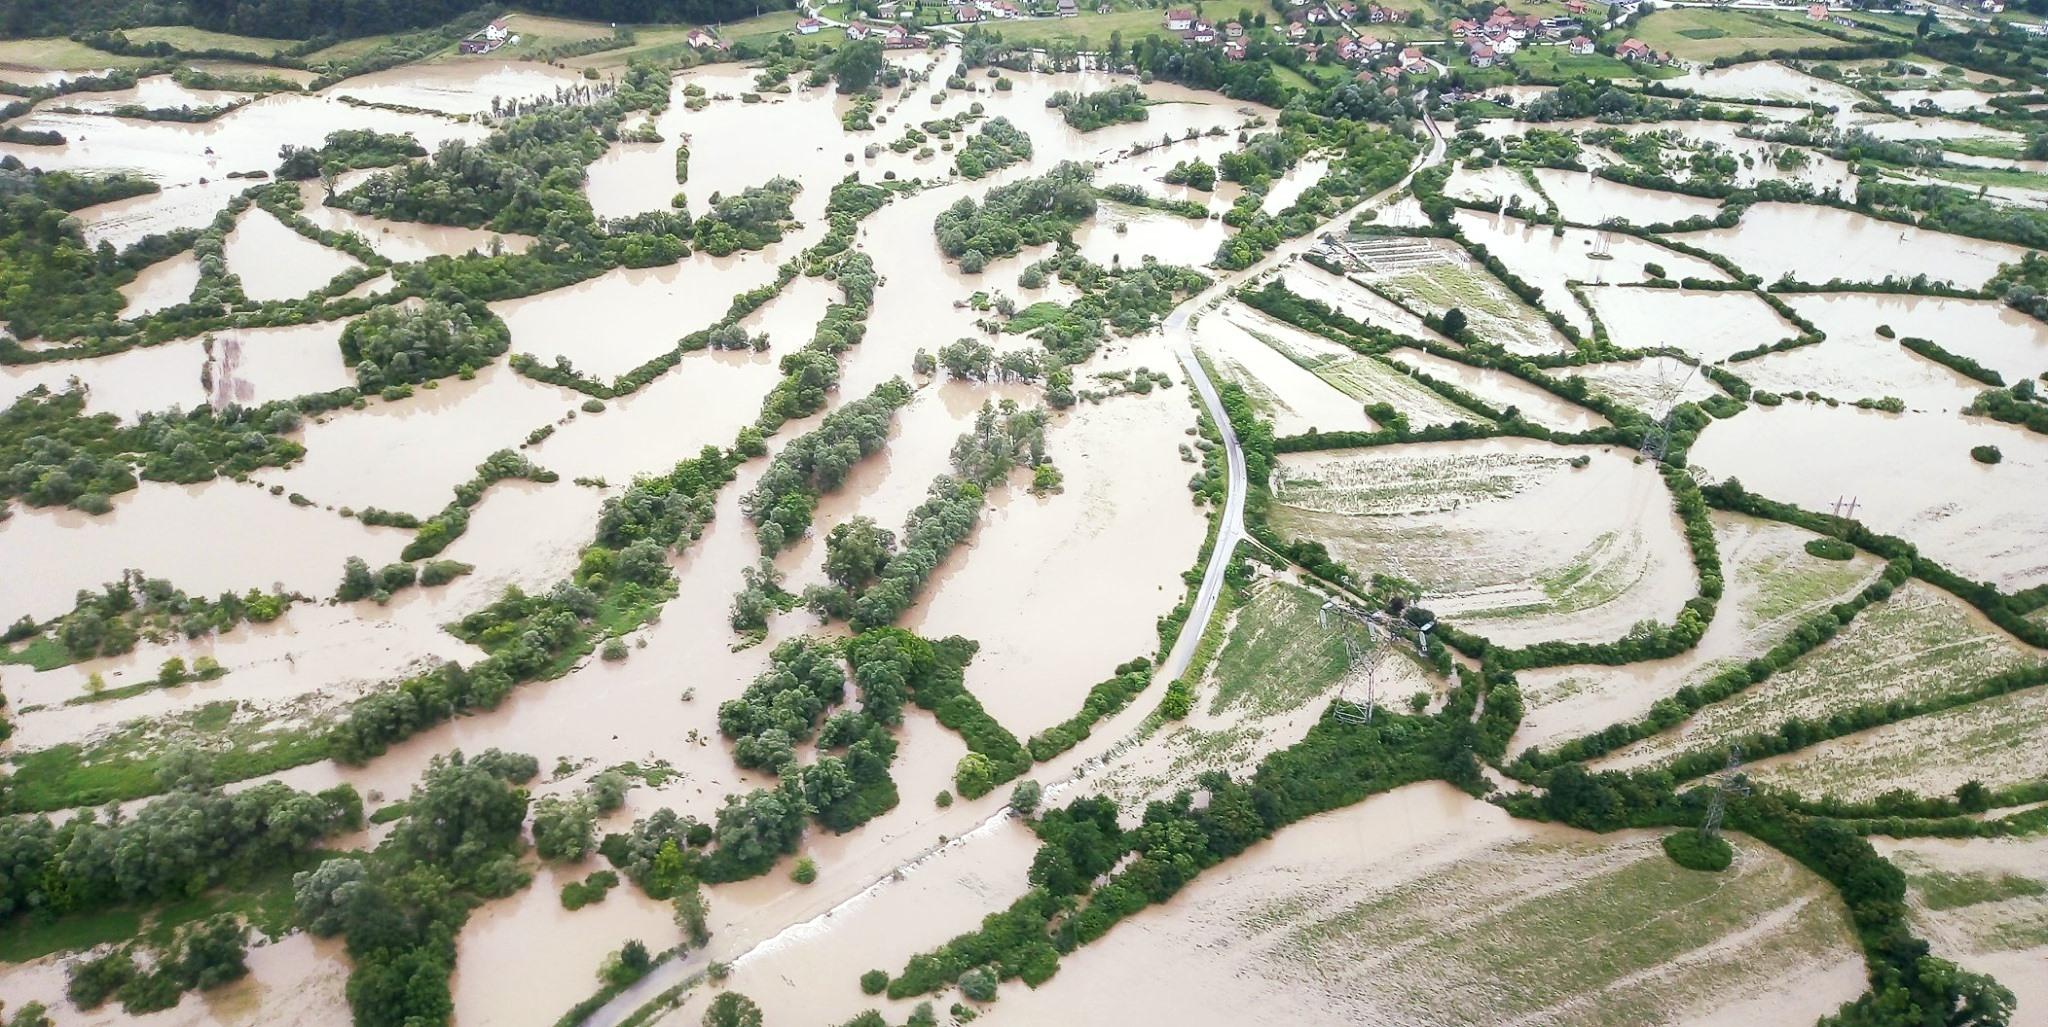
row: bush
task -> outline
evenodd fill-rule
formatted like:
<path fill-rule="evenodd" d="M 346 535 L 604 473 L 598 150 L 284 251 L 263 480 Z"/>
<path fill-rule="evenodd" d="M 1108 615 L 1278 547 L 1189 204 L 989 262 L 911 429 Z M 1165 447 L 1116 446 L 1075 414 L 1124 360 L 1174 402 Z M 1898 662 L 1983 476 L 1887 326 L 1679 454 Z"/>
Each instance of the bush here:
<path fill-rule="evenodd" d="M 935 797 L 935 805 L 940 809 L 949 808 L 952 804 L 953 800 L 953 796 L 951 792 L 947 790 L 942 790 Z"/>
<path fill-rule="evenodd" d="M 751 999 L 737 992 L 724 992 L 713 999 L 701 1021 L 703 1027 L 762 1027 L 763 1020 L 760 1008 Z"/>
<path fill-rule="evenodd" d="M 1018 783 L 1013 789 L 1009 804 L 1021 814 L 1028 816 L 1035 812 L 1042 798 L 1042 786 L 1034 780 L 1025 780 Z"/>
<path fill-rule="evenodd" d="M 878 969 L 874 969 L 861 974 L 860 985 L 864 994 L 871 995 L 879 994 L 887 987 L 889 980 L 889 974 L 885 971 Z"/>
<path fill-rule="evenodd" d="M 1977 462 L 1989 465 L 1999 464 L 2002 460 L 2002 453 L 1998 447 L 1993 445 L 1980 445 L 1972 448 L 1970 454 Z"/>
<path fill-rule="evenodd" d="M 958 983 L 963 994 L 971 1000 L 982 1003 L 993 1001 L 996 997 L 997 984 L 994 975 L 984 968 L 975 968 L 961 974 Z"/>
<path fill-rule="evenodd" d="M 1829 537 L 1813 538 L 1805 543 L 1805 550 L 1808 554 L 1817 558 L 1838 561 L 1848 561 L 1856 555 L 1856 547 L 1842 540 Z"/>
<path fill-rule="evenodd" d="M 802 885 L 808 885 L 815 882 L 817 878 L 817 868 L 814 860 L 810 857 L 804 856 L 797 859 L 790 873 L 791 880 Z"/>
<path fill-rule="evenodd" d="M 1706 872 L 1717 872 L 1725 869 L 1732 863 L 1733 849 L 1725 839 L 1717 835 L 1707 836 L 1691 829 L 1664 836 L 1662 844 L 1666 854 L 1676 863 L 1688 869 Z"/>

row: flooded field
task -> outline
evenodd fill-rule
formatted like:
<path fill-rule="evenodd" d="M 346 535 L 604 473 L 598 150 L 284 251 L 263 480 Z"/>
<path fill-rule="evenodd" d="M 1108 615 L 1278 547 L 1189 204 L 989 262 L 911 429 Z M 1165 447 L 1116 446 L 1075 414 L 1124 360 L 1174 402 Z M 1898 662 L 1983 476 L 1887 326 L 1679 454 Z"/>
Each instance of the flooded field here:
<path fill-rule="evenodd" d="M 1281 530 L 1322 541 L 1339 561 L 1366 574 L 1384 572 L 1421 584 L 1423 605 L 1505 645 L 1546 636 L 1592 641 L 1617 637 L 1640 619 L 1669 619 L 1692 590 L 1693 574 L 1674 520 L 1649 513 L 1666 505 L 1663 486 L 1654 473 L 1609 450 L 1495 443 L 1427 443 L 1374 454 L 1340 452 L 1285 457 L 1277 470 L 1275 523 Z M 1571 466 L 1572 456 L 1590 457 L 1585 467 Z"/>
<path fill-rule="evenodd" d="M 1755 492 L 1811 508 L 1826 508 L 1839 497 L 1860 497 L 1859 518 L 1875 529 L 1913 541 L 1922 551 L 1973 578 L 1998 582 L 2004 588 L 2023 589 L 2048 580 L 2048 560 L 2023 540 L 2044 529 L 2042 511 L 2027 499 L 2048 469 L 2048 439 L 1984 418 L 1935 413 L 1898 415 L 1804 402 L 1751 412 L 1703 431 L 1692 460 L 1715 478 L 1734 476 Z M 1826 461 L 1774 458 L 1769 440 L 1790 440 L 1830 455 Z M 2000 446 L 2005 461 L 1994 468 L 1971 459 L 1969 449 L 1987 444 Z M 1991 481 L 1989 475 L 2011 473 L 2012 480 Z"/>
<path fill-rule="evenodd" d="M 1745 834 L 1722 872 L 1686 870 L 1651 831 L 1586 832 L 1527 818 L 1551 781 L 1512 761 L 1654 715 L 1723 671 L 1757 660 L 1878 578 L 1883 562 L 1790 525 L 1700 506 L 1692 487 L 1726 480 L 1813 512 L 1843 507 L 2012 604 L 2048 581 L 2048 441 L 1966 410 L 1984 386 L 1898 343 L 1921 337 L 2021 382 L 2048 371 L 2048 329 L 2003 301 L 1849 291 L 1781 294 L 1826 341 L 1724 364 L 1800 331 L 1752 292 L 1649 287 L 1730 273 L 1649 238 L 1598 228 L 1714 217 L 1721 202 L 1535 166 L 1478 145 L 1539 123 L 1484 119 L 1472 136 L 1395 89 L 1360 133 L 1310 95 L 1279 110 L 1064 53 L 993 55 L 978 38 L 887 52 L 872 89 L 835 90 L 841 29 L 797 35 L 787 11 L 720 27 L 740 48 L 699 51 L 685 29 L 512 14 L 509 50 L 426 58 L 260 99 L 151 74 L 132 88 L 43 99 L 7 124 L 64 140 L 0 147 L 32 169 L 144 174 L 162 190 L 52 216 L 85 252 L 208 225 L 245 190 L 285 177 L 314 228 L 359 236 L 376 269 L 254 205 L 195 244 L 145 245 L 76 318 L 9 293 L 0 400 L 78 385 L 85 417 L 8 418 L 0 444 L 0 623 L 27 615 L 0 646 L 0 826 L 42 809 L 75 826 L 104 804 L 130 822 L 166 789 L 354 788 L 374 822 L 338 826 L 302 864 L 399 838 L 366 866 L 364 894 L 392 901 L 385 860 L 455 880 L 461 913 L 400 895 L 454 950 L 405 989 L 456 1027 L 551 1023 L 597 991 L 629 940 L 680 953 L 564 1024 L 696 1026 L 718 996 L 743 992 L 771 1023 L 1107 1023 L 1809 1023 L 1865 992 L 1868 968 L 1836 887 Z M 179 896 L 0 921 L 0 994 L 49 1003 L 56 1024 L 342 1027 L 389 960 L 299 918 L 286 865 Z M 1636 770 L 1869 703 L 1943 701 L 2048 654 L 1927 581 L 1911 579 L 1765 681 L 1587 763 Z M 1760 759 L 1751 776 L 1817 801 L 1949 796 L 1969 780 L 2020 796 L 2043 780 L 2043 687 L 2034 685 Z M 1766 284 L 1918 276 L 1975 289 L 2024 249 L 1808 204 L 1758 202 L 1735 227 L 1669 236 L 1726 256 Z M 1942 955 L 2048 1002 L 2025 972 L 2046 952 L 2031 841 L 1872 839 L 1908 877 L 1907 922 Z M 68 979 L 126 937 L 145 966 L 212 902 L 283 931 L 248 950 L 246 976 L 132 1017 L 129 992 L 82 1010 Z M 988 1001 L 964 965 L 904 995 L 930 952 L 1076 864 L 1076 800 L 1109 800 L 1118 816 L 1088 826 L 1110 851 L 1026 953 L 1039 985 L 1001 980 Z M 1629 123 L 1541 122 L 1552 131 L 1661 131 L 1677 178 L 1854 189 L 1847 165 L 1815 151 L 1804 165 L 1720 120 Z M 421 832 L 473 816 L 406 799 L 450 752 L 530 754 L 521 807 L 450 858 L 413 849 Z M 1854 112 L 1856 90 L 1773 62 L 1671 78 L 1706 96 L 1819 102 L 1883 138 L 2021 139 L 1975 121 Z M 327 206 L 412 150 L 292 172 L 280 147 L 318 147 L 345 128 L 473 148 L 373 216 Z M 85 598 L 132 569 L 196 596 L 282 591 L 297 599 L 261 623 Z M 44 85 L 98 63 L 87 40 L 0 43 L 0 81 Z M 631 789 L 589 817 L 589 849 L 555 861 L 543 812 L 618 777 Z M 199 61 L 221 75 L 283 74 L 303 84 L 397 37 L 339 41 L 295 68 Z M 1094 174 L 974 223 L 975 203 L 1071 160 Z M 1030 156 L 977 178 L 966 154 L 998 115 L 1030 138 Z M 1223 219 L 1244 196 L 1275 216 L 1306 198 L 1330 216 L 1262 237 Z M 657 876 L 702 877 L 709 942 L 689 943 Z M 787 269 L 793 274 L 718 347 L 676 347 Z M 305 397 L 301 420 L 153 422 L 152 412 L 243 409 Z M 1890 98 L 1957 114 L 1987 95 L 1943 75 Z M 1229 167 L 1263 152 L 1278 163 L 1204 190 L 1164 181 L 1182 161 Z M 1242 294 L 1268 282 L 1403 339 L 1343 337 L 1315 307 Z M 136 37 L 275 51 L 300 44 L 159 25 Z M 1443 206 L 1417 171 L 1451 162 L 1446 194 L 1574 227 Z M 505 327 L 489 344 L 416 314 L 440 304 Z M 120 107 L 242 106 L 202 122 L 111 116 Z M 780 175 L 802 185 L 787 210 L 726 202 Z M 788 643 L 807 638 L 844 685 L 798 678 Z M 901 378 L 907 399 L 858 424 L 856 402 Z M 957 679 L 913 639 L 973 644 Z M 1576 151 L 1595 168 L 1641 158 L 1614 138 Z M 688 819 L 673 850 L 637 838 L 667 812 Z M 239 474 L 269 434 L 305 454 Z M 538 467 L 496 481 L 479 465 L 504 450 Z M 604 870 L 622 879 L 594 905 L 566 901 Z M 1645 426 L 1683 404 L 1661 459 Z M 860 666 L 870 644 L 903 645 L 903 662 Z M 1162 287 L 1148 261 L 1200 271 Z M 1411 133 L 1378 169 L 1380 131 Z M 1625 409 L 1594 412 L 1572 378 Z M 109 458 L 145 481 L 105 483 Z"/>
<path fill-rule="evenodd" d="M 1688 234 L 1685 241 L 1729 257 L 1746 270 L 1770 282 L 1787 275 L 1802 281 L 1877 281 L 1889 276 L 1908 278 L 1920 274 L 1970 289 L 1981 285 L 2001 264 L 2016 261 L 2024 250 L 2008 244 L 1966 238 L 1878 220 L 1857 213 L 1824 207 L 1759 202 L 1746 209 L 1738 227 Z M 1806 262 L 1809 245 L 1832 256 L 1817 268 Z"/>
<path fill-rule="evenodd" d="M 1359 1022 L 1481 1023 L 1509 1013 L 1536 1022 L 1657 1022 L 1683 1014 L 1692 1022 L 1741 1023 L 1761 1008 L 1800 1019 L 1825 1012 L 1861 988 L 1862 967 L 1840 906 L 1815 879 L 1762 846 L 1746 845 L 1733 878 L 1692 874 L 1670 865 L 1648 835 L 1595 836 L 1522 824 L 1447 788 L 1422 784 L 1296 826 L 1067 962 L 1052 987 L 1004 989 L 991 1022 L 1025 1024 L 1103 1015 L 1221 1025 L 1278 1017 L 1312 1019 L 1340 1007 Z M 1758 974 L 1763 952 L 1775 970 L 1733 994 L 1718 987 L 1733 975 Z M 1666 919 L 1656 911 L 1683 905 L 1708 915 Z M 1670 926 L 1653 932 L 1633 930 L 1646 921 Z M 1601 994 L 1597 1011 L 1575 997 Z M 1133 964 L 1156 968 L 1133 979 Z"/>
<path fill-rule="evenodd" d="M 1726 586 L 1720 610 L 1697 646 L 1683 656 L 1616 667 L 1574 665 L 1526 671 L 1519 677 L 1528 713 L 1509 748 L 1516 753 L 1533 746 L 1547 747 L 1592 733 L 1610 724 L 1637 720 L 1681 687 L 1700 685 L 1718 673 L 1767 652 L 1808 619 L 1849 598 L 1877 577 L 1883 564 L 1866 553 L 1850 561 L 1826 561 L 1802 551 L 1812 534 L 1795 527 L 1728 514 L 1716 514 L 1713 520 Z"/>

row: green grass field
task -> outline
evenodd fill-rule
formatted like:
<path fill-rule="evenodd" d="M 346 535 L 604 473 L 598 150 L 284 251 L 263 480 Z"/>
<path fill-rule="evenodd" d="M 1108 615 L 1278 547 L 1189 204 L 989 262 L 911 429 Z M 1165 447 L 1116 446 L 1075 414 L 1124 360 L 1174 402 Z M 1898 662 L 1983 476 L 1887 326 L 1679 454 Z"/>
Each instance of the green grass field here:
<path fill-rule="evenodd" d="M 18 67 L 42 71 L 74 71 L 134 67 L 147 63 L 146 59 L 113 55 L 64 38 L 31 38 L 0 41 L 0 68 Z"/>
<path fill-rule="evenodd" d="M 1324 631 L 1318 615 L 1324 597 L 1309 590 L 1281 582 L 1273 582 L 1241 608 L 1213 667 L 1216 690 L 1208 708 L 1213 715 L 1240 707 L 1254 716 L 1267 716 L 1300 708 L 1330 690 L 1347 671 L 1348 659 L 1339 631 L 1349 631 L 1365 649 L 1373 644 L 1364 628 L 1343 617 L 1332 622 L 1332 630 Z"/>
<path fill-rule="evenodd" d="M 1507 59 L 1514 68 L 1526 72 L 1537 82 L 1555 82 L 1574 78 L 1623 80 L 1633 78 L 1659 78 L 1673 76 L 1682 73 L 1676 68 L 1640 68 L 1603 54 L 1574 55 L 1564 46 L 1525 47 Z"/>
<path fill-rule="evenodd" d="M 1120 32 L 1126 45 L 1146 35 L 1166 35 L 1163 9 L 1137 9 L 1133 10 L 1114 10 L 1107 14 L 1086 13 L 1071 18 L 1035 19 L 993 23 L 990 27 L 1007 41 L 1037 43 L 1061 40 L 1077 43 L 1084 41 L 1098 45 L 1106 44 L 1113 32 Z"/>
<path fill-rule="evenodd" d="M 306 55 L 307 62 L 316 66 L 327 61 L 344 61 L 363 56 L 399 38 L 401 34 L 391 33 L 354 38 Z"/>
<path fill-rule="evenodd" d="M 133 42 L 164 42 L 181 50 L 196 51 L 215 49 L 235 51 L 270 56 L 294 44 L 293 40 L 264 38 L 218 33 L 186 26 L 152 26 L 124 30 L 124 34 Z"/>
<path fill-rule="evenodd" d="M 1644 17 L 1634 29 L 1609 32 L 1606 39 L 1615 44 L 1632 35 L 1658 51 L 1667 51 L 1684 60 L 1702 62 L 1746 53 L 1805 47 L 1845 47 L 1853 45 L 1806 28 L 1803 11 L 1794 17 L 1746 10 L 1688 8 L 1656 11 Z"/>

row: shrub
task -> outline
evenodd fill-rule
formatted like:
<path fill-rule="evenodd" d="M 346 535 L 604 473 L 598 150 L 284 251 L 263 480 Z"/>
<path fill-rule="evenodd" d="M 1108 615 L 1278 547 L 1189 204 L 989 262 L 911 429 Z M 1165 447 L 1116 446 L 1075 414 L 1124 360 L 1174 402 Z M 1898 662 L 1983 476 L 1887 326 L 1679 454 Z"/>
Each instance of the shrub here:
<path fill-rule="evenodd" d="M 808 885 L 816 881 L 818 871 L 814 861 L 811 857 L 805 856 L 797 859 L 791 871 L 790 876 L 793 882 L 803 885 Z"/>
<path fill-rule="evenodd" d="M 1805 545 L 1805 550 L 1808 554 L 1818 558 L 1839 561 L 1848 561 L 1856 555 L 1856 547 L 1839 539 L 1823 537 L 1809 540 Z"/>
<path fill-rule="evenodd" d="M 1706 872 L 1716 872 L 1726 869 L 1733 860 L 1733 849 L 1726 840 L 1717 835 L 1708 836 L 1692 829 L 1669 834 L 1663 838 L 1663 849 L 1674 862 L 1688 869 Z"/>
<path fill-rule="evenodd" d="M 1042 788 L 1039 783 L 1033 780 L 1025 780 L 1018 783 L 1013 789 L 1009 804 L 1020 813 L 1027 816 L 1035 812 L 1042 798 Z"/>
<path fill-rule="evenodd" d="M 861 974 L 860 985 L 864 994 L 871 995 L 879 994 L 887 987 L 889 980 L 889 974 L 885 971 L 878 969 L 874 969 Z"/>
<path fill-rule="evenodd" d="M 953 796 L 951 792 L 946 790 L 941 790 L 936 796 L 934 801 L 937 807 L 942 809 L 949 808 L 953 801 Z"/>
<path fill-rule="evenodd" d="M 987 969 L 978 967 L 962 973 L 958 982 L 964 996 L 977 1002 L 990 1002 L 996 998 L 997 983 L 994 976 Z"/>
<path fill-rule="evenodd" d="M 1993 445 L 1980 445 L 1972 448 L 1970 454 L 1977 462 L 1989 465 L 1999 464 L 2002 460 L 2002 453 L 1998 447 Z"/>

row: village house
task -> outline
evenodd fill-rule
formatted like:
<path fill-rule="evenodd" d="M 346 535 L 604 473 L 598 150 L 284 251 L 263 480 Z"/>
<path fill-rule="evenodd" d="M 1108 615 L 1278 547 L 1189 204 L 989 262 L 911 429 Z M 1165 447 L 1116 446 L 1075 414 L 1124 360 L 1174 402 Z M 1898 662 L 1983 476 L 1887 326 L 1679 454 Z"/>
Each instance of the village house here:
<path fill-rule="evenodd" d="M 1195 17 L 1194 11 L 1186 9 L 1173 9 L 1166 13 L 1166 27 L 1169 32 L 1182 32 L 1191 28 Z"/>
<path fill-rule="evenodd" d="M 504 45 L 510 36 L 506 21 L 502 18 L 493 21 L 461 42 L 459 51 L 466 54 L 484 54 L 489 53 Z"/>
<path fill-rule="evenodd" d="M 1314 42 L 1307 42 L 1298 45 L 1297 49 L 1306 61 L 1313 62 L 1317 60 L 1322 48 Z"/>
<path fill-rule="evenodd" d="M 1636 61 L 1647 60 L 1651 57 L 1652 52 L 1648 45 L 1635 38 L 1630 38 L 1615 48 L 1615 56 L 1624 61 Z"/>
<path fill-rule="evenodd" d="M 1389 20 L 1393 12 L 1376 4 L 1368 5 L 1368 22 L 1375 24 L 1383 23 Z"/>
<path fill-rule="evenodd" d="M 846 38 L 851 41 L 860 41 L 866 39 L 870 33 L 868 26 L 860 22 L 854 22 L 847 25 L 845 33 Z"/>
<path fill-rule="evenodd" d="M 1569 52 L 1574 55 L 1584 56 L 1595 53 L 1595 42 L 1590 38 L 1582 35 L 1573 38 L 1568 44 Z"/>
<path fill-rule="evenodd" d="M 1819 4 L 1817 3 L 1808 5 L 1806 13 L 1809 20 L 1818 21 L 1826 20 L 1828 16 L 1828 10 L 1825 4 Z"/>
<path fill-rule="evenodd" d="M 1307 27 L 1299 21 L 1289 23 L 1285 33 L 1289 40 L 1298 41 L 1307 37 L 1309 33 Z"/>
<path fill-rule="evenodd" d="M 955 18 L 956 22 L 969 23 L 978 22 L 981 18 L 981 12 L 973 6 L 963 6 L 955 9 Z"/>
<path fill-rule="evenodd" d="M 1521 44 L 1511 36 L 1504 36 L 1496 40 L 1491 41 L 1490 45 L 1499 55 L 1509 55 L 1520 49 Z"/>
<path fill-rule="evenodd" d="M 1586 0 L 1566 0 L 1565 5 L 1566 11 L 1570 14 L 1576 16 L 1582 16 L 1587 13 L 1587 5 Z"/>
<path fill-rule="evenodd" d="M 1246 42 L 1241 38 L 1227 43 L 1224 48 L 1224 54 L 1227 60 L 1241 61 L 1245 59 L 1247 54 Z"/>
<path fill-rule="evenodd" d="M 1493 66 L 1496 61 L 1496 52 L 1488 45 L 1481 43 L 1472 47 L 1470 55 L 1470 63 L 1477 68 L 1485 68 Z"/>
<path fill-rule="evenodd" d="M 1429 65 L 1424 59 L 1420 49 L 1413 47 L 1408 47 L 1401 52 L 1401 69 L 1412 74 L 1417 74 L 1429 70 Z"/>
<path fill-rule="evenodd" d="M 1453 38 L 1462 40 L 1468 38 L 1478 31 L 1477 23 L 1468 19 L 1459 18 L 1450 21 L 1450 31 Z"/>
<path fill-rule="evenodd" d="M 825 25 L 820 19 L 807 17 L 799 20 L 796 27 L 799 34 L 808 35 L 817 34 Z"/>
<path fill-rule="evenodd" d="M 1076 0 L 1058 0 L 1056 11 L 1057 16 L 1063 18 L 1076 17 L 1080 13 Z"/>
<path fill-rule="evenodd" d="M 699 28 L 690 30 L 686 37 L 686 43 L 692 48 L 697 50 L 718 49 L 726 49 L 725 45 L 711 33 L 703 29 Z"/>
<path fill-rule="evenodd" d="M 1340 61 L 1350 63 L 1359 57 L 1361 53 L 1361 48 L 1355 39 L 1347 35 L 1341 37 L 1334 45 L 1335 54 Z"/>
<path fill-rule="evenodd" d="M 1227 40 L 1237 40 L 1243 38 L 1244 34 L 1244 27 L 1238 22 L 1232 21 L 1224 24 L 1224 35 Z"/>

